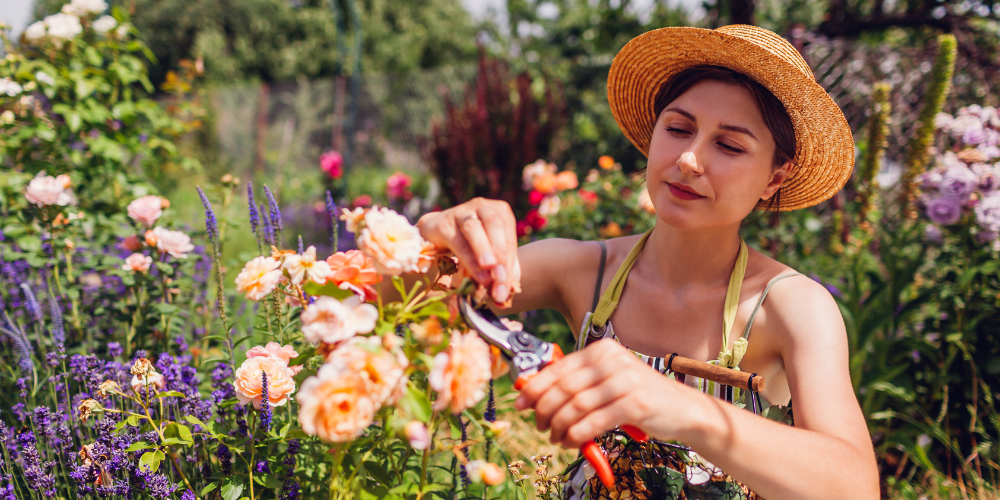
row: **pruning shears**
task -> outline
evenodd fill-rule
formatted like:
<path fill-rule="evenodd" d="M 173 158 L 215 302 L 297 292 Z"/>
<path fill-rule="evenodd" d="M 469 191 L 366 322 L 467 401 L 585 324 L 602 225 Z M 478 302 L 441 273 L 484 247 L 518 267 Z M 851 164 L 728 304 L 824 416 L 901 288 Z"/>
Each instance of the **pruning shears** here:
<path fill-rule="evenodd" d="M 501 354 L 510 367 L 510 376 L 514 383 L 515 389 L 520 390 L 527 382 L 529 378 L 562 358 L 564 354 L 558 345 L 544 341 L 528 332 L 509 330 L 487 306 L 477 307 L 466 297 L 460 297 L 460 311 L 468 325 L 475 329 L 483 339 L 500 350 Z M 591 440 L 581 446 L 581 453 L 594 468 L 598 477 L 606 487 L 611 488 L 614 483 L 614 476 L 606 457 L 595 441 Z M 620 428 L 634 439 L 641 442 L 648 441 L 648 436 L 637 427 L 625 425 Z"/>

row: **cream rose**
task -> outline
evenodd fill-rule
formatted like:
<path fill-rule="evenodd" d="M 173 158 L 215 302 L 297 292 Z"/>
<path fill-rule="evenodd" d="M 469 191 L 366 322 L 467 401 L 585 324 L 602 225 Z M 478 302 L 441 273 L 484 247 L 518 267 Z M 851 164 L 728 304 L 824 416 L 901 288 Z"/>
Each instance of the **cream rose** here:
<path fill-rule="evenodd" d="M 125 259 L 125 263 L 122 267 L 123 270 L 136 272 L 139 273 L 146 273 L 152 265 L 152 258 L 139 253 L 134 253 Z"/>
<path fill-rule="evenodd" d="M 25 192 L 25 196 L 28 201 L 38 206 L 55 205 L 64 206 L 73 203 L 75 199 L 72 193 L 69 189 L 71 182 L 69 176 L 64 174 L 56 177 L 45 175 L 41 175 L 37 176 L 30 181 Z"/>
<path fill-rule="evenodd" d="M 326 283 L 327 278 L 331 271 L 330 265 L 325 261 L 316 259 L 316 246 L 310 246 L 301 254 L 295 254 L 284 256 L 282 267 L 287 272 L 293 284 L 299 284 L 307 279 L 321 285 Z"/>
<path fill-rule="evenodd" d="M 284 361 L 287 365 L 291 360 L 300 354 L 290 345 L 282 345 L 276 342 L 270 342 L 263 346 L 255 346 L 246 352 L 247 358 L 258 357 L 275 357 Z M 297 374 L 302 370 L 303 365 L 288 366 L 294 373 Z"/>
<path fill-rule="evenodd" d="M 162 198 L 154 195 L 144 196 L 132 201 L 127 207 L 128 216 L 147 227 L 152 227 L 163 214 L 164 203 Z"/>
<path fill-rule="evenodd" d="M 194 249 L 189 236 L 182 232 L 178 231 L 172 231 L 161 227 L 157 227 L 152 230 L 155 241 L 156 248 L 161 252 L 165 252 L 176 258 L 186 258 L 186 253 Z"/>
<path fill-rule="evenodd" d="M 448 408 L 453 413 L 458 413 L 473 406 L 486 396 L 485 388 L 492 375 L 490 352 L 489 346 L 474 332 L 456 333 L 452 335 L 450 344 L 446 351 L 438 354 L 434 359 L 434 365 L 428 377 L 431 388 L 438 392 L 438 398 L 434 404 L 434 409 L 439 411 Z"/>
<path fill-rule="evenodd" d="M 151 371 L 143 376 L 133 375 L 130 384 L 133 390 L 137 390 L 141 387 L 145 386 L 146 387 L 153 386 L 160 390 L 162 390 L 165 386 L 165 381 L 161 373 Z"/>
<path fill-rule="evenodd" d="M 421 253 L 426 243 L 415 226 L 411 225 L 405 217 L 387 208 L 367 210 L 364 220 L 365 226 L 358 237 L 358 248 L 372 258 L 379 272 L 386 275 L 398 275 L 419 270 Z"/>
<path fill-rule="evenodd" d="M 238 401 L 243 405 L 253 402 L 255 408 L 260 409 L 263 403 L 262 392 L 263 373 L 267 373 L 268 393 L 268 398 L 270 406 L 279 406 L 284 405 L 295 390 L 294 373 L 282 359 L 272 356 L 250 357 L 237 369 L 234 375 L 234 384 Z"/>
<path fill-rule="evenodd" d="M 280 262 L 271 257 L 260 256 L 250 260 L 236 278 L 237 290 L 245 293 L 248 299 L 258 301 L 264 298 L 276 288 L 282 276 L 280 268 Z"/>
<path fill-rule="evenodd" d="M 316 376 L 310 377 L 304 381 L 296 400 L 299 404 L 298 418 L 302 430 L 308 434 L 316 436 L 327 442 L 345 442 L 354 439 L 373 422 L 376 405 L 369 396 L 366 382 L 360 374 L 342 371 L 329 364 L 325 364 L 319 370 Z"/>
<path fill-rule="evenodd" d="M 376 307 L 370 304 L 364 303 L 356 296 L 351 296 L 342 301 L 326 296 L 321 296 L 302 313 L 301 320 L 303 324 L 302 331 L 307 341 L 315 343 L 334 343 L 348 339 L 356 335 L 371 332 L 375 327 L 378 317 L 378 311 Z"/>
<path fill-rule="evenodd" d="M 383 348 L 383 341 L 378 337 L 354 337 L 341 345 L 328 355 L 327 362 L 338 369 L 360 374 L 366 381 L 370 397 L 376 405 L 376 410 L 383 405 L 392 404 L 400 397 L 404 384 L 404 371 L 408 364 L 406 357 L 400 352 L 393 353 Z M 396 336 L 388 333 L 387 337 Z"/>

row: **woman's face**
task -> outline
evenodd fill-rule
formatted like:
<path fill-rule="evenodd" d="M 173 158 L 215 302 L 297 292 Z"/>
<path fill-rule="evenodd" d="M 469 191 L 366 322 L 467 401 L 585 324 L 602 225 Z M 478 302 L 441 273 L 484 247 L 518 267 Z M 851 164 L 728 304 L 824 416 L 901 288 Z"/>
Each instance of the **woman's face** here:
<path fill-rule="evenodd" d="M 760 199 L 768 199 L 776 192 L 787 173 L 788 164 L 774 170 L 775 143 L 750 91 L 741 86 L 706 80 L 696 84 L 664 108 L 658 119 L 652 136 L 646 174 L 647 187 L 658 217 L 670 226 L 686 230 L 693 230 L 727 226 L 740 223 L 754 208 Z"/>

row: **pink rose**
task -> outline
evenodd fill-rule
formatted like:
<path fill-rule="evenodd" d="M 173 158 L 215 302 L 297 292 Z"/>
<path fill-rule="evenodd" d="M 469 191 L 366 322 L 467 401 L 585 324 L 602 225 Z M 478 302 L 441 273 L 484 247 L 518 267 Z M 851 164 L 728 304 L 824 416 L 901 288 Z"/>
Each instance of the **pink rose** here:
<path fill-rule="evenodd" d="M 261 300 L 271 293 L 277 286 L 282 276 L 281 263 L 272 257 L 258 256 L 247 263 L 243 269 L 237 276 L 235 280 L 237 291 L 244 292 L 248 299 L 255 301 Z"/>
<path fill-rule="evenodd" d="M 359 374 L 365 379 L 369 396 L 376 405 L 376 410 L 383 405 L 392 405 L 401 396 L 405 383 L 404 371 L 408 364 L 407 358 L 399 351 L 394 352 L 384 349 L 380 337 L 354 337 L 343 343 L 327 356 L 327 362 L 340 370 Z M 390 333 L 387 337 L 395 335 Z"/>
<path fill-rule="evenodd" d="M 320 167 L 330 178 L 335 179 L 341 178 L 343 174 L 343 159 L 341 153 L 334 151 L 330 151 L 320 156 Z"/>
<path fill-rule="evenodd" d="M 425 424 L 417 420 L 413 420 L 406 424 L 404 431 L 411 447 L 417 450 L 425 450 L 431 446 L 431 436 Z"/>
<path fill-rule="evenodd" d="M 154 195 L 148 195 L 137 199 L 131 202 L 127 207 L 128 215 L 135 220 L 147 227 L 152 227 L 163 214 L 162 210 L 164 207 L 163 199 Z"/>
<path fill-rule="evenodd" d="M 125 263 L 122 267 L 123 270 L 136 272 L 139 273 L 146 273 L 149 269 L 152 263 L 152 258 L 139 253 L 134 253 L 125 259 Z"/>
<path fill-rule="evenodd" d="M 187 253 L 194 249 L 189 236 L 179 231 L 172 231 L 161 227 L 157 227 L 152 230 L 152 234 L 155 239 L 155 243 L 156 247 L 159 251 L 168 253 L 175 258 L 185 258 Z"/>
<path fill-rule="evenodd" d="M 136 235 L 131 235 L 123 240 L 120 244 L 120 247 L 124 249 L 129 251 L 136 252 L 142 249 L 143 244 Z"/>
<path fill-rule="evenodd" d="M 26 188 L 25 195 L 28 201 L 38 206 L 55 205 L 64 206 L 73 203 L 75 199 L 72 193 L 69 189 L 70 183 L 70 178 L 66 175 L 60 175 L 56 177 L 44 175 L 39 175 L 32 179 Z"/>
<path fill-rule="evenodd" d="M 263 346 L 255 346 L 246 352 L 247 358 L 260 357 L 276 357 L 288 364 L 291 359 L 295 358 L 300 354 L 290 345 L 282 345 L 276 342 L 270 342 Z M 288 366 L 296 374 L 300 372 L 303 367 L 302 365 Z"/>
<path fill-rule="evenodd" d="M 317 436 L 326 442 L 347 442 L 359 436 L 363 430 L 373 423 L 376 406 L 370 397 L 365 379 L 358 373 L 342 371 L 330 364 L 325 364 L 319 370 L 317 375 L 306 379 L 296 399 L 299 405 L 298 418 L 300 426 L 305 433 Z"/>
<path fill-rule="evenodd" d="M 438 398 L 434 403 L 434 409 L 438 411 L 448 408 L 452 413 L 458 413 L 473 406 L 485 397 L 485 388 L 492 375 L 490 352 L 489 346 L 475 332 L 453 333 L 448 349 L 434 357 L 434 365 L 427 379 L 431 388 L 438 392 Z"/>
<path fill-rule="evenodd" d="M 255 408 L 260 409 L 262 405 L 262 374 L 267 373 L 269 405 L 274 406 L 282 406 L 289 400 L 289 395 L 295 391 L 294 373 L 281 358 L 273 356 L 249 357 L 234 374 L 236 394 L 237 398 L 242 405 L 253 402 Z"/>
<path fill-rule="evenodd" d="M 386 180 L 386 193 L 390 200 L 403 199 L 408 200 L 413 194 L 409 192 L 409 188 L 412 184 L 412 178 L 401 172 L 396 172 Z"/>

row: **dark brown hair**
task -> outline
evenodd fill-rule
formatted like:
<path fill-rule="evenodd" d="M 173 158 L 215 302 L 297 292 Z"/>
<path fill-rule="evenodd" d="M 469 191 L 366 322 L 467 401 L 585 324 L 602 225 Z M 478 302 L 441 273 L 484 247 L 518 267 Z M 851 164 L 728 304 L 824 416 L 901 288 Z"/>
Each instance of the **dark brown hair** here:
<path fill-rule="evenodd" d="M 783 104 L 765 87 L 748 76 L 731 69 L 719 66 L 701 65 L 686 69 L 678 73 L 665 82 L 658 92 L 654 104 L 654 111 L 657 118 L 667 105 L 675 100 L 696 84 L 708 80 L 744 87 L 752 94 L 767 127 L 774 139 L 776 145 L 773 160 L 773 168 L 777 168 L 794 158 L 796 150 L 796 143 L 793 125 Z M 766 210 L 777 210 L 780 204 L 780 188 L 768 202 Z"/>

